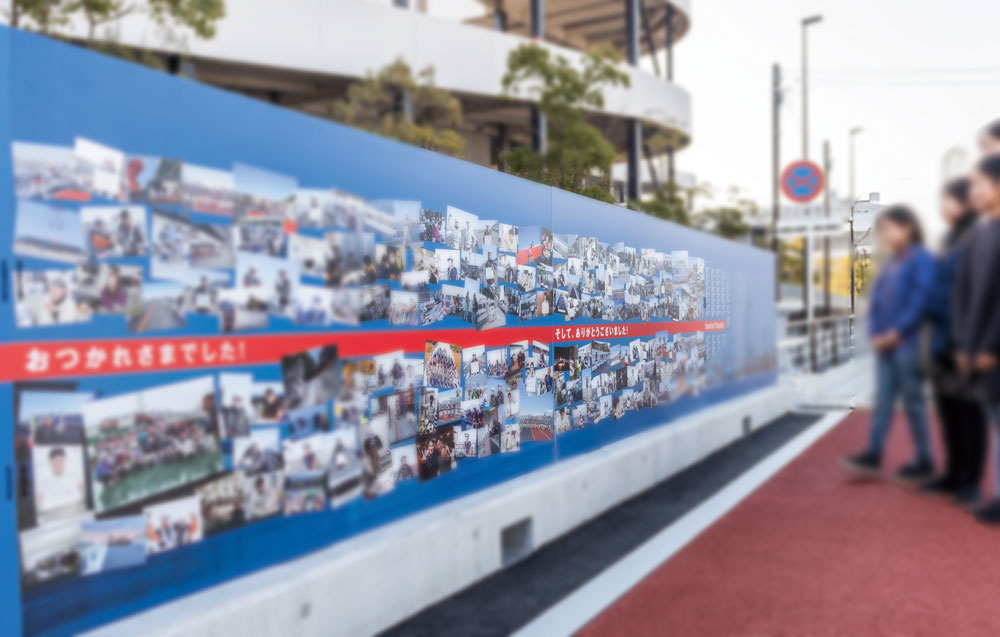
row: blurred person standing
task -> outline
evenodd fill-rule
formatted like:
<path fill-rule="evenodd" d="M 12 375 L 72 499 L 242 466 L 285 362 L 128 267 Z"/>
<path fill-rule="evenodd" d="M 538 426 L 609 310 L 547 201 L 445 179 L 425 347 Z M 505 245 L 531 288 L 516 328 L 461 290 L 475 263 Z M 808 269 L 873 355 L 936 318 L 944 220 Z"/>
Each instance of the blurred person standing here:
<path fill-rule="evenodd" d="M 941 215 L 949 228 L 943 241 L 927 311 L 932 327 L 928 356 L 928 364 L 946 457 L 944 472 L 923 484 L 924 492 L 952 495 L 956 502 L 963 505 L 971 505 L 979 501 L 979 489 L 984 462 L 984 453 L 988 440 L 984 412 L 955 361 L 956 342 L 952 336 L 950 322 L 950 305 L 955 275 L 961 256 L 961 247 L 979 219 L 969 200 L 970 182 L 966 177 L 946 183 L 941 196 Z"/>
<path fill-rule="evenodd" d="M 888 256 L 872 289 L 868 321 L 870 338 L 876 353 L 876 391 L 867 450 L 840 460 L 841 466 L 852 473 L 873 476 L 880 474 L 882 457 L 897 399 L 901 399 L 915 448 L 915 457 L 895 474 L 895 478 L 906 481 L 925 481 L 934 474 L 918 345 L 920 328 L 925 321 L 927 306 L 934 283 L 936 266 L 934 257 L 923 246 L 923 234 L 916 214 L 909 207 L 897 205 L 882 211 L 876 222 L 877 237 L 881 248 Z"/>
<path fill-rule="evenodd" d="M 986 217 L 970 235 L 962 250 L 953 287 L 951 331 L 956 345 L 956 365 L 966 376 L 982 402 L 988 418 L 993 421 L 996 433 L 1000 434 L 1000 368 L 997 363 L 1000 352 L 1000 155 L 990 155 L 981 160 L 971 175 L 970 203 Z M 983 523 L 1000 524 L 1000 471 L 995 476 L 996 486 L 993 500 L 975 512 L 977 517 Z M 1000 466 L 1000 443 L 997 447 L 997 465 Z"/>
<path fill-rule="evenodd" d="M 990 123 L 981 131 L 979 140 L 980 144 L 980 148 L 984 156 L 987 156 L 1000 154 L 1000 118 Z"/>

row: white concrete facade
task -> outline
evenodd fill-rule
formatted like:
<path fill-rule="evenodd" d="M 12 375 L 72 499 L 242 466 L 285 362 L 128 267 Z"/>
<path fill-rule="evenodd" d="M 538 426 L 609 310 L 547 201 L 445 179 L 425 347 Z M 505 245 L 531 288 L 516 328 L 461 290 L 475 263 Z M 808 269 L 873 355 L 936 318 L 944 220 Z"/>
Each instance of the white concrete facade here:
<path fill-rule="evenodd" d="M 776 385 L 702 410 L 580 456 L 537 471 L 336 544 L 328 548 L 178 600 L 87 633 L 90 637 L 127 636 L 172 637 L 357 636 L 375 634 L 502 568 L 500 531 L 525 519 L 531 519 L 533 548 L 541 547 L 579 525 L 687 467 L 794 408 L 794 392 L 790 386 Z"/>

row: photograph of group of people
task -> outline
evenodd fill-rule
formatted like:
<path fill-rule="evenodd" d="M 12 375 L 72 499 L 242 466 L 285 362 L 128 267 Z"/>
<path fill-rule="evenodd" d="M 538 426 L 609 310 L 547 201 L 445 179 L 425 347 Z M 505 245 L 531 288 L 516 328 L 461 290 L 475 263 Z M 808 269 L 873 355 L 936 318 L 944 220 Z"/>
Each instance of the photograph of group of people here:
<path fill-rule="evenodd" d="M 22 573 L 26 585 L 144 565 L 153 555 L 173 551 L 265 518 L 320 513 L 389 494 L 460 470 L 463 463 L 512 454 L 591 425 L 610 426 L 629 415 L 703 390 L 708 346 L 703 332 L 554 342 L 523 340 L 499 346 L 453 344 L 429 331 L 423 349 L 344 358 L 333 345 L 288 354 L 261 370 L 214 370 L 135 391 L 106 393 L 22 387 L 15 409 L 19 478 Z M 219 331 L 322 329 L 365 325 L 386 330 L 432 326 L 486 330 L 533 321 L 542 324 L 696 320 L 705 317 L 707 299 L 719 301 L 706 287 L 706 263 L 684 251 L 660 251 L 489 220 L 453 207 L 433 212 L 413 202 L 375 202 L 334 190 L 301 189 L 295 180 L 238 163 L 228 172 L 171 159 L 132 156 L 80 139 L 74 148 L 15 142 L 15 253 L 28 259 L 14 275 L 17 327 L 88 323 L 97 313 L 122 316 L 122 330 L 137 333 L 191 329 L 191 316 L 216 317 Z M 96 181 L 85 155 L 97 148 L 121 168 L 116 188 L 106 174 Z"/>

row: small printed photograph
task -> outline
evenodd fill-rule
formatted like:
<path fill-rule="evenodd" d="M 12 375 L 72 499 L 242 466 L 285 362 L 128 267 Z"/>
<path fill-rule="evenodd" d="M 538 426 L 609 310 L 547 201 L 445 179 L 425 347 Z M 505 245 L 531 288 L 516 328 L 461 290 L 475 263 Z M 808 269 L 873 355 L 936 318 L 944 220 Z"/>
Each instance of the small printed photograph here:
<path fill-rule="evenodd" d="M 191 224 L 188 229 L 187 243 L 189 256 L 189 265 L 194 268 L 205 269 L 221 269 L 232 270 L 235 265 L 235 251 L 233 245 L 233 227 L 219 224 Z"/>
<path fill-rule="evenodd" d="M 358 498 L 362 492 L 362 458 L 360 454 L 358 442 L 358 428 L 350 427 L 336 430 L 330 434 L 334 440 L 333 447 L 327 473 L 327 487 L 331 507 L 336 508 L 351 500 Z"/>
<path fill-rule="evenodd" d="M 251 403 L 253 391 L 253 375 L 248 373 L 241 373 L 221 372 L 219 376 L 219 399 L 216 408 L 219 423 L 223 436 L 232 438 L 249 435 L 250 431 Z"/>
<path fill-rule="evenodd" d="M 86 305 L 91 313 L 127 315 L 131 319 L 141 316 L 143 309 L 142 280 L 142 268 L 138 266 L 130 266 L 93 262 L 88 262 L 79 266 L 76 281 L 76 295 L 78 303 Z"/>
<path fill-rule="evenodd" d="M 533 266 L 523 265 L 519 265 L 517 278 L 518 284 L 518 289 L 523 292 L 527 292 L 534 291 L 536 287 L 536 268 Z"/>
<path fill-rule="evenodd" d="M 273 257 L 283 257 L 286 253 L 286 237 L 285 227 L 283 219 L 266 217 L 253 218 L 249 217 L 243 217 L 238 219 L 233 231 L 233 235 L 236 250 L 249 253 L 267 255 Z"/>
<path fill-rule="evenodd" d="M 483 426 L 484 422 L 484 417 L 483 400 L 479 397 L 463 400 L 461 404 L 462 414 L 462 421 L 461 423 L 464 428 L 478 428 Z"/>
<path fill-rule="evenodd" d="M 84 522 L 81 526 L 78 548 L 80 563 L 80 573 L 85 576 L 141 565 L 145 563 L 147 554 L 146 529 L 146 516 L 142 515 L 131 516 Z"/>
<path fill-rule="evenodd" d="M 382 415 L 369 418 L 368 422 L 362 426 L 362 456 L 361 460 L 362 474 L 362 491 L 365 499 L 371 499 L 389 492 L 394 488 L 393 462 L 388 440 L 388 430 L 389 424 L 387 415 Z"/>
<path fill-rule="evenodd" d="M 254 421 L 259 423 L 276 422 L 282 419 L 284 412 L 284 384 L 280 381 L 255 381 L 252 385 L 251 401 Z"/>
<path fill-rule="evenodd" d="M 315 189 L 299 189 L 295 191 L 292 207 L 292 217 L 298 228 L 315 229 L 335 226 L 335 203 L 332 191 Z"/>
<path fill-rule="evenodd" d="M 152 212 L 151 231 L 151 254 L 150 271 L 153 278 L 164 279 L 187 280 L 189 275 L 189 259 L 190 249 L 188 242 L 191 232 L 191 224 L 185 215 L 158 210 Z"/>
<path fill-rule="evenodd" d="M 504 378 L 508 371 L 508 351 L 506 347 L 488 349 L 486 353 L 487 361 L 487 372 L 490 378 Z"/>
<path fill-rule="evenodd" d="M 437 265 L 437 271 L 440 282 L 456 282 L 462 280 L 460 268 L 461 262 L 459 250 L 449 249 L 436 249 L 435 254 Z"/>
<path fill-rule="evenodd" d="M 146 235 L 147 221 L 145 206 L 102 206 L 102 207 L 82 207 L 80 213 L 83 230 L 86 237 L 86 245 L 90 258 L 99 259 L 114 257 L 129 257 L 146 255 L 148 250 Z"/>
<path fill-rule="evenodd" d="M 588 403 L 582 402 L 572 407 L 572 428 L 577 429 L 585 427 L 588 423 Z"/>
<path fill-rule="evenodd" d="M 392 473 L 395 484 L 399 484 L 417 477 L 418 471 L 416 464 L 417 450 L 416 444 L 412 443 L 391 448 L 392 460 Z"/>
<path fill-rule="evenodd" d="M 87 139 L 79 137 L 75 139 L 74 152 L 80 161 L 92 174 L 92 191 L 94 195 L 104 199 L 118 201 L 123 199 L 123 175 L 125 160 L 125 156 L 123 152 Z"/>
<path fill-rule="evenodd" d="M 419 391 L 419 411 L 418 428 L 417 433 L 420 435 L 428 434 L 436 428 L 438 424 L 438 407 L 437 398 L 438 390 L 431 388 L 421 388 Z"/>
<path fill-rule="evenodd" d="M 530 372 L 526 373 L 525 380 L 525 390 L 530 395 L 536 396 L 552 392 L 555 382 L 551 367 L 543 367 Z"/>
<path fill-rule="evenodd" d="M 261 255 L 238 253 L 236 261 L 236 284 L 239 289 L 245 290 L 248 296 L 246 303 L 248 308 L 260 310 L 276 315 L 289 315 L 292 308 L 292 302 L 299 279 L 297 265 L 287 260 Z"/>
<path fill-rule="evenodd" d="M 417 463 L 418 471 L 421 481 L 427 481 L 451 471 L 455 467 L 454 446 L 454 429 L 447 427 L 441 427 L 428 436 L 418 437 L 416 443 Z"/>
<path fill-rule="evenodd" d="M 30 200 L 19 199 L 16 204 L 14 236 L 14 251 L 17 255 L 70 263 L 80 263 L 86 260 L 88 253 L 85 246 L 81 216 L 77 211 Z"/>
<path fill-rule="evenodd" d="M 286 475 L 284 489 L 284 500 L 283 515 L 292 515 L 324 511 L 326 506 L 326 487 L 327 477 L 324 471 L 315 472 L 292 475 Z"/>
<path fill-rule="evenodd" d="M 388 285 L 369 285 L 360 287 L 360 306 L 359 319 L 362 321 L 370 321 L 386 319 L 388 315 L 391 297 Z"/>
<path fill-rule="evenodd" d="M 187 163 L 181 165 L 181 194 L 182 204 L 187 208 L 196 212 L 221 215 L 232 217 L 236 213 L 236 196 L 233 172 Z"/>
<path fill-rule="evenodd" d="M 446 215 L 444 212 L 422 209 L 420 213 L 420 221 L 421 225 L 420 240 L 427 242 L 439 243 L 443 244 L 446 243 Z"/>
<path fill-rule="evenodd" d="M 280 513 L 282 509 L 284 477 L 281 470 L 250 475 L 245 473 L 243 477 L 244 510 L 247 521 L 268 517 Z"/>
<path fill-rule="evenodd" d="M 35 508 L 38 524 L 47 524 L 52 521 L 81 514 L 86 511 L 86 478 L 84 448 L 81 440 L 74 444 L 34 444 L 31 451 L 34 480 Z"/>
<path fill-rule="evenodd" d="M 446 242 L 451 248 L 470 252 L 479 252 L 479 247 L 475 232 L 478 222 L 478 217 L 473 214 L 448 205 L 447 210 L 447 221 Z"/>
<path fill-rule="evenodd" d="M 425 346 L 424 377 L 424 384 L 429 387 L 448 389 L 460 387 L 461 383 L 460 373 L 461 369 L 462 348 L 460 346 L 428 340 Z"/>
<path fill-rule="evenodd" d="M 79 202 L 89 201 L 93 182 L 93 174 L 92 167 L 76 155 L 73 148 L 60 146 L 15 141 L 11 144 L 14 178 L 15 197 L 48 200 L 61 200 Z"/>
<path fill-rule="evenodd" d="M 548 316 L 552 314 L 552 304 L 553 292 L 551 291 L 538 291 L 536 301 L 537 312 L 539 317 Z"/>
<path fill-rule="evenodd" d="M 288 433 L 292 438 L 297 439 L 316 433 L 330 430 L 330 411 L 328 402 L 284 412 L 284 420 L 288 426 Z"/>
<path fill-rule="evenodd" d="M 87 322 L 91 320 L 92 312 L 87 304 L 78 301 L 76 292 L 77 284 L 77 272 L 73 270 L 43 270 L 39 271 L 15 271 L 14 276 L 15 308 L 16 323 L 19 328 L 26 328 Z"/>
<path fill-rule="evenodd" d="M 80 524 L 69 520 L 67 523 L 25 530 L 19 533 L 22 576 L 22 581 L 27 589 L 43 583 L 74 577 L 80 574 L 80 555 L 78 551 L 80 535 Z"/>
<path fill-rule="evenodd" d="M 420 325 L 419 306 L 419 297 L 417 292 L 410 292 L 395 290 L 391 290 L 390 295 L 389 318 L 390 323 L 396 325 Z"/>
<path fill-rule="evenodd" d="M 485 375 L 487 371 L 486 350 L 484 345 L 474 346 L 462 349 L 462 361 L 463 359 L 462 373 L 463 377 L 467 379 L 477 376 Z"/>
<path fill-rule="evenodd" d="M 283 219 L 290 216 L 298 184 L 295 178 L 237 162 L 233 167 L 233 183 L 238 199 L 239 215 L 244 218 L 272 218 Z"/>
<path fill-rule="evenodd" d="M 249 476 L 279 471 L 284 467 L 284 459 L 281 446 L 281 430 L 276 427 L 259 427 L 251 430 L 249 436 L 243 436 L 233 439 L 233 467 Z"/>
<path fill-rule="evenodd" d="M 127 157 L 125 165 L 125 188 L 128 199 L 133 203 L 148 204 L 179 204 L 181 200 L 181 160 L 137 155 Z"/>
<path fill-rule="evenodd" d="M 501 223 L 498 224 L 499 240 L 499 250 L 506 253 L 514 254 L 518 252 L 518 226 Z"/>
<path fill-rule="evenodd" d="M 143 511 L 146 523 L 146 545 L 147 555 L 165 552 L 201 541 L 204 531 L 204 525 L 201 513 L 201 498 L 197 495 L 148 506 Z"/>
<path fill-rule="evenodd" d="M 508 453 L 520 451 L 520 426 L 515 422 L 505 424 L 501 439 L 501 453 Z"/>
<path fill-rule="evenodd" d="M 200 501 L 201 517 L 204 526 L 203 535 L 209 536 L 236 528 L 246 521 L 244 506 L 245 492 L 244 494 L 245 478 L 241 472 L 237 471 L 206 483 L 195 490 Z"/>
<path fill-rule="evenodd" d="M 187 301 L 187 295 L 184 284 L 179 281 L 145 281 L 142 286 L 142 309 L 129 318 L 128 327 L 130 332 L 140 333 L 149 332 L 160 332 L 179 329 L 187 325 L 187 312 L 195 308 L 189 308 Z M 203 299 L 210 302 L 213 296 L 209 295 Z"/>
<path fill-rule="evenodd" d="M 477 438 L 476 447 L 476 457 L 481 458 L 500 453 L 500 435 L 495 434 L 492 428 L 484 428 L 473 430 Z"/>
<path fill-rule="evenodd" d="M 405 254 L 403 248 L 396 246 L 391 246 L 380 243 L 375 245 L 375 262 L 376 276 L 377 280 L 400 281 L 402 273 L 405 268 Z"/>
<path fill-rule="evenodd" d="M 463 425 L 456 425 L 453 427 L 454 433 L 454 454 L 457 461 L 466 458 L 473 458 L 477 457 L 476 447 L 477 443 L 477 430 L 473 429 L 463 428 Z"/>
<path fill-rule="evenodd" d="M 292 311 L 293 320 L 299 325 L 317 327 L 329 325 L 334 306 L 333 301 L 333 291 L 325 287 L 301 284 L 295 289 Z"/>
<path fill-rule="evenodd" d="M 115 509 L 211 475 L 222 470 L 222 457 L 217 438 L 211 427 L 210 409 L 215 397 L 214 377 L 205 376 L 162 386 L 88 402 L 83 407 L 88 449 L 89 472 L 95 510 L 99 513 Z"/>
<path fill-rule="evenodd" d="M 341 388 L 341 379 L 336 346 L 330 345 L 283 357 L 281 363 L 285 391 L 284 404 L 286 410 L 294 410 L 302 407 L 322 404 L 334 399 Z"/>
<path fill-rule="evenodd" d="M 516 255 L 518 264 L 523 265 L 534 264 L 542 262 L 541 228 L 538 226 L 529 226 L 519 228 L 519 235 L 518 250 Z"/>
<path fill-rule="evenodd" d="M 567 406 L 563 406 L 555 411 L 554 416 L 554 425 L 556 435 L 561 435 L 569 431 L 572 427 L 571 418 L 571 409 Z"/>
<path fill-rule="evenodd" d="M 327 260 L 330 256 L 328 244 L 326 239 L 298 234 L 292 234 L 287 237 L 288 251 L 288 259 L 299 264 L 300 273 L 304 276 L 325 281 Z"/>
<path fill-rule="evenodd" d="M 460 395 L 460 389 L 454 389 L 443 391 L 437 391 L 438 413 L 437 425 L 443 425 L 448 424 L 456 421 L 462 418 L 463 414 L 462 409 L 462 401 Z"/>
<path fill-rule="evenodd" d="M 476 329 L 480 331 L 502 327 L 506 324 L 506 298 L 496 296 L 493 291 L 485 287 L 480 293 L 476 295 Z"/>
<path fill-rule="evenodd" d="M 517 420 L 520 427 L 523 442 L 553 440 L 553 405 L 551 396 L 544 395 L 540 396 L 524 396 L 521 402 L 520 411 Z"/>
<path fill-rule="evenodd" d="M 360 320 L 360 314 L 362 306 L 361 297 L 361 291 L 356 288 L 326 288 L 330 291 L 331 301 L 330 322 L 334 324 L 353 325 L 358 325 Z"/>
<path fill-rule="evenodd" d="M 520 295 L 519 316 L 521 321 L 529 320 L 534 318 L 538 315 L 537 310 L 537 297 L 535 292 L 525 292 Z"/>
<path fill-rule="evenodd" d="M 370 417 L 383 416 L 387 417 L 387 440 L 390 445 L 402 440 L 413 438 L 418 432 L 416 395 L 416 389 L 411 389 L 391 394 L 374 397 L 370 400 Z"/>
<path fill-rule="evenodd" d="M 578 358 L 577 345 L 571 345 L 569 346 L 555 346 L 554 352 L 553 370 L 557 372 L 571 371 L 571 369 L 575 369 Z"/>
<path fill-rule="evenodd" d="M 221 330 L 226 333 L 266 328 L 269 323 L 267 308 L 261 305 L 257 298 L 250 290 L 244 289 L 223 288 L 218 291 L 217 295 L 218 313 Z"/>

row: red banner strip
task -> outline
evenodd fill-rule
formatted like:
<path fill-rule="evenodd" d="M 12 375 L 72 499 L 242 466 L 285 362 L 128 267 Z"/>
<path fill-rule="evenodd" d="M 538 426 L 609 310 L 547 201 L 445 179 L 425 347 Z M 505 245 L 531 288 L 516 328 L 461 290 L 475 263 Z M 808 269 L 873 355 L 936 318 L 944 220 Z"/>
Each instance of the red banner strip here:
<path fill-rule="evenodd" d="M 726 321 L 708 321 L 612 324 L 605 325 L 508 327 L 482 331 L 469 328 L 455 329 L 425 329 L 381 331 L 349 331 L 289 334 L 235 335 L 25 343 L 0 344 L 0 382 L 34 379 L 73 377 L 138 372 L 223 367 L 256 364 L 276 363 L 285 355 L 327 345 L 336 345 L 341 358 L 371 356 L 402 350 L 411 353 L 423 351 L 427 340 L 443 341 L 465 347 L 484 345 L 488 347 L 506 346 L 517 341 L 536 340 L 548 343 L 650 336 L 661 332 L 684 333 L 726 330 Z"/>

